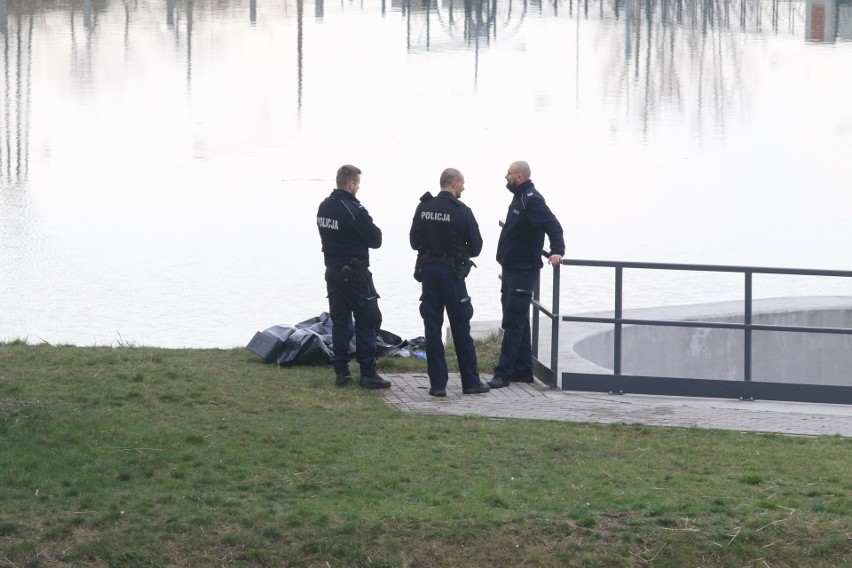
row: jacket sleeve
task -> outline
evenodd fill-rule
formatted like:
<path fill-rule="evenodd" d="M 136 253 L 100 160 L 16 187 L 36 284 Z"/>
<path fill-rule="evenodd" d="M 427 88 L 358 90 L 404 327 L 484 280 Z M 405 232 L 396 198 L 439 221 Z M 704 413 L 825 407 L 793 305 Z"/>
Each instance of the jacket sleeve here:
<path fill-rule="evenodd" d="M 409 237 L 410 247 L 414 250 L 420 251 L 421 241 L 421 235 L 420 226 L 418 222 L 418 217 L 419 207 L 415 210 L 415 214 L 412 220 L 412 224 L 410 230 Z"/>
<path fill-rule="evenodd" d="M 376 249 L 381 247 L 382 241 L 382 231 L 374 224 L 373 220 L 365 208 L 361 207 L 361 213 L 355 218 L 355 228 L 357 233 L 363 240 L 367 247 Z"/>
<path fill-rule="evenodd" d="M 483 246 L 483 242 L 477 222 L 471 210 L 469 212 L 469 217 L 467 227 L 467 232 L 466 239 L 469 255 L 471 258 L 476 257 L 480 254 Z"/>
<path fill-rule="evenodd" d="M 529 202 L 527 210 L 528 220 L 536 227 L 541 229 L 547 234 L 550 245 L 550 255 L 557 254 L 564 257 L 565 250 L 565 246 L 562 226 L 543 199 L 533 199 Z"/>

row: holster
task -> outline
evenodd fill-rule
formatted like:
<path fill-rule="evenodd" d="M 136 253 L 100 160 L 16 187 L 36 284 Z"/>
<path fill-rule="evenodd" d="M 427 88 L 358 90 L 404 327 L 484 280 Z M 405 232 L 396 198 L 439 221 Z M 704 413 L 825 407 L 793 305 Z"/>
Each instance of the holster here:
<path fill-rule="evenodd" d="M 460 280 L 464 280 L 469 274 L 472 268 L 477 265 L 469 258 L 467 259 L 462 259 L 457 262 L 454 267 L 454 271 L 456 275 Z"/>
<path fill-rule="evenodd" d="M 344 281 L 348 282 L 355 281 L 366 281 L 367 263 L 360 259 L 354 258 L 349 261 L 349 263 L 341 267 L 341 271 L 344 277 Z"/>
<path fill-rule="evenodd" d="M 415 264 L 413 278 L 418 282 L 422 282 L 422 276 L 423 256 L 418 253 Z"/>

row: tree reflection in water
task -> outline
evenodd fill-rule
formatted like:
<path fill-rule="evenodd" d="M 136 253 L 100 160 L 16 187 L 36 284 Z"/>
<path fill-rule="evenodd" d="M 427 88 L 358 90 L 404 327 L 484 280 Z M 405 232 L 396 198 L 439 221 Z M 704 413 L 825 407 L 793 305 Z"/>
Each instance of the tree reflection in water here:
<path fill-rule="evenodd" d="M 624 54 L 612 54 L 609 68 L 621 71 L 607 75 L 609 93 L 632 93 L 636 96 L 616 98 L 642 123 L 645 133 L 651 126 L 654 118 L 663 106 L 676 108 L 687 114 L 699 134 L 707 127 L 725 131 L 727 113 L 744 111 L 749 102 L 742 74 L 748 72 L 746 43 L 754 36 L 766 33 L 766 21 L 773 35 L 784 32 L 794 36 L 796 26 L 802 19 L 802 3 L 772 1 L 680 0 L 670 1 L 638 0 L 620 0 L 613 5 L 613 16 L 624 23 L 622 30 Z"/>
<path fill-rule="evenodd" d="M 788 35 L 812 42 L 831 43 L 839 39 L 852 39 L 852 0 L 537 0 L 380 0 L 380 7 L 365 4 L 340 6 L 341 12 L 379 11 L 382 18 L 403 16 L 406 28 L 406 46 L 409 53 L 437 50 L 474 51 L 473 79 L 478 80 L 480 51 L 519 35 L 527 19 L 576 19 L 576 54 L 553 53 L 554 60 L 573 54 L 579 67 L 590 53 L 581 53 L 580 35 L 591 29 L 601 36 L 595 45 L 605 46 L 607 60 L 600 74 L 604 97 L 617 107 L 617 115 L 635 117 L 645 132 L 653 127 L 655 116 L 672 108 L 689 116 L 699 133 L 706 128 L 725 130 L 729 113 L 746 112 L 749 100 L 744 74 L 751 72 L 747 43 L 764 36 Z M 256 0 L 168 0 L 155 4 L 125 0 L 33 0 L 19 3 L 0 0 L 0 31 L 3 49 L 0 73 L 0 176 L 7 182 L 27 177 L 29 99 L 33 29 L 48 12 L 67 13 L 70 31 L 72 71 L 76 82 L 85 86 L 92 81 L 92 51 L 101 15 L 111 10 L 123 9 L 125 42 L 129 42 L 131 25 L 158 12 L 185 57 L 187 88 L 192 84 L 193 27 L 204 26 L 220 14 L 244 11 L 252 27 L 265 17 L 267 4 Z M 297 36 L 292 45 L 297 52 L 298 106 L 301 110 L 306 20 L 322 21 L 327 15 L 324 0 L 283 0 L 285 18 L 297 20 Z M 581 23 L 596 20 L 604 25 L 586 29 Z"/>
<path fill-rule="evenodd" d="M 695 261 L 783 257 L 784 264 L 833 266 L 848 262 L 841 248 L 812 243 L 822 233 L 825 243 L 842 242 L 842 206 L 825 211 L 825 203 L 843 203 L 841 167 L 852 124 L 845 99 L 850 46 L 803 45 L 848 37 L 848 0 L 652 0 L 441 0 L 430 3 L 419 0 L 0 0 L 0 254 L 5 290 L 1 331 L 5 338 L 40 332 L 52 342 L 107 342 L 118 327 L 144 342 L 162 346 L 235 345 L 275 308 L 278 321 L 301 321 L 322 304 L 321 271 L 301 270 L 317 262 L 315 236 L 281 247 L 280 231 L 311 229 L 315 190 L 328 191 L 325 162 L 351 159 L 373 165 L 377 214 L 391 236 L 411 221 L 407 191 L 421 192 L 435 183 L 428 172 L 449 157 L 469 166 L 471 179 L 499 191 L 500 157 L 522 150 L 537 161 L 541 179 L 567 183 L 547 194 L 569 219 L 577 251 L 615 251 L 638 259 Z M 420 329 L 410 274 L 388 259 L 382 265 L 391 322 Z M 500 316 L 493 289 L 497 269 L 493 260 L 478 271 L 483 320 Z M 469 194 L 487 223 L 506 211 L 486 190 Z M 603 287 L 576 309 L 601 309 L 610 300 Z M 400 258 L 406 243 L 390 242 L 381 259 Z"/>
<path fill-rule="evenodd" d="M 0 0 L 0 41 L 2 41 L 2 69 L 0 69 L 0 181 L 10 185 L 26 182 L 28 174 L 30 97 L 33 26 L 33 18 L 19 13 L 10 14 L 6 0 Z"/>

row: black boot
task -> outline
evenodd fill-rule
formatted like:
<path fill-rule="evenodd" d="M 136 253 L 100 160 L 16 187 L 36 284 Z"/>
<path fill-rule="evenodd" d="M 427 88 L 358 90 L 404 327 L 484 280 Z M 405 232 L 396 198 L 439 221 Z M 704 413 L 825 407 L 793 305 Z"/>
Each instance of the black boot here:
<path fill-rule="evenodd" d="M 463 394 L 480 394 L 489 392 L 491 389 L 488 384 L 481 383 L 471 387 L 463 388 Z"/>
<path fill-rule="evenodd" d="M 496 389 L 503 388 L 508 386 L 510 382 L 508 378 L 494 376 L 494 377 L 486 383 L 492 389 Z"/>
<path fill-rule="evenodd" d="M 361 388 L 370 390 L 390 388 L 391 382 L 381 377 L 377 374 L 370 376 L 362 375 L 360 381 Z"/>

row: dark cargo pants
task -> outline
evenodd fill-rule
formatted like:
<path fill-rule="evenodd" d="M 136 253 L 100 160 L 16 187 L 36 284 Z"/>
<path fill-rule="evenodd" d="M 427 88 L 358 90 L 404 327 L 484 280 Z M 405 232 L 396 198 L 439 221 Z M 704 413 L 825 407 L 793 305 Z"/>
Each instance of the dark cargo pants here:
<path fill-rule="evenodd" d="M 445 388 L 448 380 L 448 372 L 442 335 L 445 309 L 447 314 L 458 360 L 463 388 L 471 388 L 480 384 L 475 347 L 470 334 L 470 322 L 473 315 L 473 307 L 464 281 L 458 277 L 450 266 L 442 263 L 426 263 L 422 270 L 422 290 L 420 310 L 424 322 L 427 357 L 427 367 L 431 388 L 436 389 Z"/>
<path fill-rule="evenodd" d="M 350 345 L 354 333 L 356 345 L 356 356 L 362 376 L 368 377 L 376 375 L 376 347 L 377 335 L 382 322 L 382 315 L 378 305 L 378 295 L 374 286 L 372 275 L 366 268 L 360 276 L 345 275 L 340 269 L 327 268 L 325 274 L 329 305 L 329 314 L 332 321 L 332 364 L 336 374 L 347 374 L 350 355 Z"/>
<path fill-rule="evenodd" d="M 532 354 L 530 328 L 530 308 L 534 290 L 540 270 L 526 271 L 503 269 L 501 286 L 502 322 L 503 336 L 499 361 L 494 370 L 495 378 L 509 379 L 531 377 L 533 373 L 532 368 Z"/>

